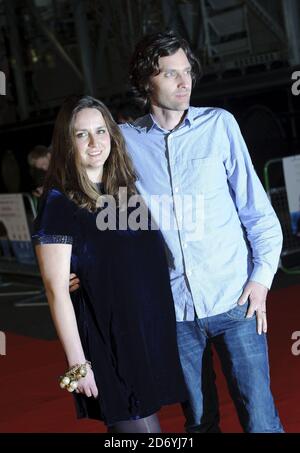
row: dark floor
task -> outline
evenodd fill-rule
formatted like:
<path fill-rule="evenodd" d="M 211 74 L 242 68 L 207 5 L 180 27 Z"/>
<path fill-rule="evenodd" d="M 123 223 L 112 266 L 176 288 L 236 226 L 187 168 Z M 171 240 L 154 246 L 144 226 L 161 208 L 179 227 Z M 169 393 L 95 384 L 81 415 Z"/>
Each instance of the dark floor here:
<path fill-rule="evenodd" d="M 7 332 L 12 332 L 16 334 L 49 340 L 56 338 L 56 336 L 49 310 L 42 288 L 42 283 L 36 268 L 28 266 L 21 266 L 14 270 L 12 266 L 4 265 L 0 263 L 0 331 Z M 296 275 L 289 275 L 279 270 L 275 277 L 273 284 L 272 289 L 283 288 L 293 285 L 300 284 L 300 274 Z M 7 295 L 7 293 L 24 293 L 20 295 Z"/>
<path fill-rule="evenodd" d="M 43 339 L 55 339 L 56 335 L 44 293 L 41 279 L 38 270 L 36 266 L 16 265 L 10 262 L 6 262 L 0 260 L 0 330 L 4 332 L 12 332 L 16 334 Z"/>

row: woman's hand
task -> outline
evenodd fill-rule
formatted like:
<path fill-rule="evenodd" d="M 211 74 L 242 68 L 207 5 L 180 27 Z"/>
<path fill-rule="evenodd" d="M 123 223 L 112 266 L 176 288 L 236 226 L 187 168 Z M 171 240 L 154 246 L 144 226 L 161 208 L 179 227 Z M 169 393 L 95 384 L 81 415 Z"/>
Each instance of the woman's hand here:
<path fill-rule="evenodd" d="M 94 396 L 92 397 L 97 398 L 98 394 L 98 390 L 96 384 L 93 371 L 92 370 L 89 365 L 88 367 L 87 365 L 87 375 L 84 377 L 80 378 L 78 382 L 78 386 L 76 390 L 76 393 L 80 393 L 85 395 L 88 397 Z"/>

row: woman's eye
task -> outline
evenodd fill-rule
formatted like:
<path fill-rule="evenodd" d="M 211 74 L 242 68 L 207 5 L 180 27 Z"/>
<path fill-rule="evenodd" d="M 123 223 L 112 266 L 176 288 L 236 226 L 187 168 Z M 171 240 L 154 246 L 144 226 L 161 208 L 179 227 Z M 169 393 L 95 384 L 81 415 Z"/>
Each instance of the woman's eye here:
<path fill-rule="evenodd" d="M 76 138 L 78 138 L 78 139 L 86 137 L 86 133 L 84 132 L 80 132 L 76 134 Z"/>
<path fill-rule="evenodd" d="M 99 134 L 104 134 L 106 132 L 105 129 L 100 129 L 96 132 Z"/>

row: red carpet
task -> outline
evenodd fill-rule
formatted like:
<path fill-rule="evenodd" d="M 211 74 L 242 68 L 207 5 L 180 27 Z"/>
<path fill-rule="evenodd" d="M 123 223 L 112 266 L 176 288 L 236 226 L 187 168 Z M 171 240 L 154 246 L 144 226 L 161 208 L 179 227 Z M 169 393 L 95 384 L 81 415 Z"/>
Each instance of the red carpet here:
<path fill-rule="evenodd" d="M 65 391 L 60 390 L 56 378 L 65 368 L 64 356 L 58 341 L 43 341 L 7 333 L 7 347 L 6 356 L 0 356 L 0 396 L 1 400 L 0 423 L 0 432 L 32 432 L 105 432 L 104 425 L 95 421 L 75 419 L 72 397 Z M 287 432 L 300 432 L 300 355 L 296 356 L 292 354 L 291 347 L 294 341 L 290 339 L 294 331 L 300 331 L 300 286 L 288 287 L 271 293 L 268 302 L 269 336 L 270 356 L 272 387 L 276 402 L 282 421 Z M 221 427 L 224 432 L 240 432 L 241 430 L 222 375 L 218 361 L 216 359 L 216 368 L 221 410 Z M 179 405 L 164 408 L 160 413 L 162 427 L 164 432 L 184 432 L 183 427 L 184 420 Z"/>

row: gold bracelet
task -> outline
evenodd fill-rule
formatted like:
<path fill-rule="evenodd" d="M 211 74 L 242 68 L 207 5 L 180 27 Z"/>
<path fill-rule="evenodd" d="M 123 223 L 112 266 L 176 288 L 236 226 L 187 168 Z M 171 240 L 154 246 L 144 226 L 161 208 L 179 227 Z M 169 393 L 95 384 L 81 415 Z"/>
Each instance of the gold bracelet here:
<path fill-rule="evenodd" d="M 78 386 L 78 382 L 81 378 L 86 376 L 88 371 L 87 366 L 91 367 L 92 369 L 91 362 L 87 361 L 83 364 L 76 364 L 67 370 L 63 376 L 60 376 L 59 380 L 59 384 L 62 389 L 65 389 L 69 391 L 69 392 L 73 392 Z"/>

